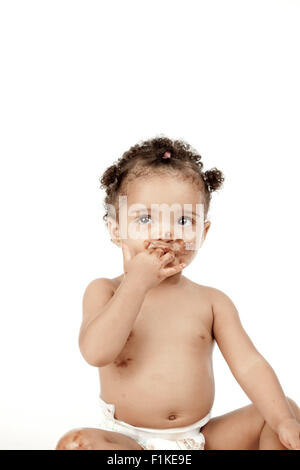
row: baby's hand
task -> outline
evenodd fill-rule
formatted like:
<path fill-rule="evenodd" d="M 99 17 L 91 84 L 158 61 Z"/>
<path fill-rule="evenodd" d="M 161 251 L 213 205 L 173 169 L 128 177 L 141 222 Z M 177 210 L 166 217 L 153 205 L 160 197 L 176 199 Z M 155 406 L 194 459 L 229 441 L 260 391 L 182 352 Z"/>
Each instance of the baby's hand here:
<path fill-rule="evenodd" d="M 145 250 L 134 256 L 132 255 L 128 246 L 124 242 L 122 245 L 124 264 L 124 270 L 125 274 L 131 276 L 140 283 L 141 282 L 148 288 L 150 289 L 158 285 L 163 280 L 170 276 L 179 273 L 186 265 L 183 263 L 167 268 L 165 267 L 175 259 L 174 253 L 170 249 L 164 254 L 166 250 L 160 247 L 149 249 L 150 241 L 148 240 L 144 242 Z"/>
<path fill-rule="evenodd" d="M 284 446 L 291 450 L 300 450 L 300 424 L 294 417 L 289 419 L 285 420 L 279 424 L 277 432 L 280 440 Z"/>

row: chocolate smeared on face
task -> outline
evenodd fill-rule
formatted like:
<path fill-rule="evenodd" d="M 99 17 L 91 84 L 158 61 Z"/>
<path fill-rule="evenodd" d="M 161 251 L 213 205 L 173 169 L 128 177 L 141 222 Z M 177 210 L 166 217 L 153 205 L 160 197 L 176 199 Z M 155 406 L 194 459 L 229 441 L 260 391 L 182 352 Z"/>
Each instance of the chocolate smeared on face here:
<path fill-rule="evenodd" d="M 155 240 L 150 243 L 148 247 L 148 249 L 155 248 L 161 248 L 165 251 L 163 252 L 167 252 L 170 250 L 174 252 L 174 254 L 187 254 L 189 250 L 195 249 L 195 244 L 191 242 L 185 242 L 181 239 L 177 239 L 179 240 L 171 241 Z"/>

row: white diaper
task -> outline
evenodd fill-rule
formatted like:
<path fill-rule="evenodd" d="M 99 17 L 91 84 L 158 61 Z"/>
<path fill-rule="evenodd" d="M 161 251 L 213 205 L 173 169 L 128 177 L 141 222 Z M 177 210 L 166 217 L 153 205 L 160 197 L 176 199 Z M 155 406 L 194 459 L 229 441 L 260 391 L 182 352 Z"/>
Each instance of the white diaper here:
<path fill-rule="evenodd" d="M 146 450 L 204 450 L 205 438 L 200 429 L 210 420 L 211 414 L 211 410 L 205 417 L 190 425 L 182 427 L 159 429 L 152 428 L 138 427 L 129 424 L 123 421 L 120 421 L 114 418 L 115 408 L 115 404 L 106 403 L 99 395 L 99 401 L 101 413 L 101 420 L 99 424 L 100 429 L 118 432 L 130 437 L 140 444 Z"/>

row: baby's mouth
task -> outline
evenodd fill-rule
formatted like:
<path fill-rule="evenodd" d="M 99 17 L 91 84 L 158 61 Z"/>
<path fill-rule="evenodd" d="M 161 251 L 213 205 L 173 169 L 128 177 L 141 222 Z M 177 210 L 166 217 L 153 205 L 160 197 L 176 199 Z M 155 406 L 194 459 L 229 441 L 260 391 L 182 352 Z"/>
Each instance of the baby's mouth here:
<path fill-rule="evenodd" d="M 166 254 L 169 250 L 173 251 L 175 255 L 178 254 L 188 254 L 189 250 L 193 249 L 194 244 L 190 243 L 185 243 L 183 240 L 179 239 L 180 240 L 176 240 L 173 242 L 167 242 L 160 240 L 151 241 L 151 242 L 148 247 L 149 249 L 152 248 L 162 248 Z"/>

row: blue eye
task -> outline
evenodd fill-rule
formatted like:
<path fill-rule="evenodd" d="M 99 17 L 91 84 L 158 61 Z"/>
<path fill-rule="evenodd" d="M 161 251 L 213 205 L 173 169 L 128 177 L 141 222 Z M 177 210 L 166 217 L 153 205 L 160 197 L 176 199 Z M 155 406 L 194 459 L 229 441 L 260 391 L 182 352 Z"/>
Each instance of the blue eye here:
<path fill-rule="evenodd" d="M 136 220 L 140 223 L 144 224 L 144 225 L 148 223 L 140 222 L 144 219 L 152 220 L 150 219 L 152 218 L 148 215 L 145 215 L 141 216 Z M 184 216 L 178 219 L 182 221 L 184 218 L 185 220 L 190 222 L 190 224 L 191 226 L 194 222 L 194 220 L 193 219 L 189 217 L 184 217 Z M 189 225 L 188 223 L 181 223 L 179 224 L 184 226 Z"/>
<path fill-rule="evenodd" d="M 146 218 L 150 219 L 150 217 L 148 216 L 142 215 L 144 216 L 142 216 L 138 218 L 138 222 L 142 221 L 140 220 L 143 219 L 148 219 Z M 143 222 L 142 224 L 144 224 Z"/>
<path fill-rule="evenodd" d="M 192 225 L 193 223 L 193 219 L 192 219 L 188 217 L 181 217 L 179 220 L 185 219 L 190 221 L 191 223 Z M 182 225 L 188 225 L 186 224 L 179 224 Z"/>

